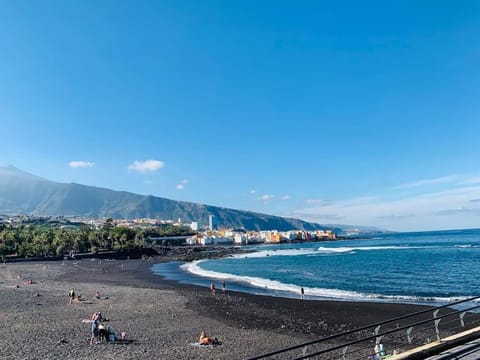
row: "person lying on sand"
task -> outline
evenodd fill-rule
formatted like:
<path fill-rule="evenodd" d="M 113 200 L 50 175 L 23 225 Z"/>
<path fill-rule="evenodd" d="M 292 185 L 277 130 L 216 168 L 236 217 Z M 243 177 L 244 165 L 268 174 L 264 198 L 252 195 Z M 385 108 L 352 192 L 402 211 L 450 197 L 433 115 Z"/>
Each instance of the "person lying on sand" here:
<path fill-rule="evenodd" d="M 83 296 L 79 295 L 75 298 L 73 298 L 72 303 L 80 303 L 86 301 L 87 299 L 81 297 Z"/>
<path fill-rule="evenodd" d="M 207 336 L 205 331 L 202 331 L 200 335 L 199 342 L 200 345 L 216 345 L 220 343 L 216 337 L 212 338 L 211 338 Z"/>
<path fill-rule="evenodd" d="M 100 300 L 104 300 L 108 299 L 108 296 L 102 295 L 101 295 L 99 291 L 96 291 L 95 298 L 95 299 Z"/>

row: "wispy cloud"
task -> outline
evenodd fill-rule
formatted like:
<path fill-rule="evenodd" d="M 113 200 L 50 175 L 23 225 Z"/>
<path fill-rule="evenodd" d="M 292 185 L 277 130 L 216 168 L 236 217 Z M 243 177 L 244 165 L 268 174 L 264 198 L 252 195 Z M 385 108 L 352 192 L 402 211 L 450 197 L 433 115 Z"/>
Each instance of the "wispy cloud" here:
<path fill-rule="evenodd" d="M 275 198 L 275 195 L 267 194 L 265 194 L 257 198 L 257 200 L 262 201 L 265 203 L 269 202 L 270 201 Z"/>
<path fill-rule="evenodd" d="M 305 201 L 305 205 L 294 212 L 299 216 L 320 222 L 330 219 L 341 219 L 344 224 L 369 225 L 395 230 L 441 229 L 469 227 L 478 227 L 478 217 L 480 213 L 480 185 L 475 182 L 473 177 L 453 175 L 435 179 L 422 180 L 389 188 L 372 196 L 365 196 L 328 202 L 311 199 Z M 418 188 L 414 193 L 404 191 L 404 189 Z M 443 184 L 439 190 L 438 184 Z M 475 184 L 470 186 L 465 184 Z"/>
<path fill-rule="evenodd" d="M 457 175 L 449 175 L 451 176 L 447 176 L 429 179 L 424 179 L 412 182 L 402 184 L 392 187 L 392 190 L 408 189 L 421 187 L 434 185 L 441 184 L 451 183 L 459 180 L 460 177 Z"/>
<path fill-rule="evenodd" d="M 377 216 L 377 219 L 388 220 L 401 220 L 415 217 L 415 215 L 413 214 L 404 214 L 400 215 L 396 214 L 393 214 L 389 215 Z"/>
<path fill-rule="evenodd" d="M 143 173 L 148 172 L 153 172 L 158 170 L 164 167 L 165 163 L 163 161 L 155 160 L 149 160 L 141 161 L 135 160 L 133 163 L 128 166 L 129 171 L 130 170 L 135 171 Z"/>
<path fill-rule="evenodd" d="M 254 194 L 256 193 L 256 190 L 254 189 L 250 190 L 249 193 L 253 195 Z"/>
<path fill-rule="evenodd" d="M 287 194 L 282 196 L 281 195 L 280 200 L 281 200 L 285 201 L 291 199 L 291 196 Z"/>
<path fill-rule="evenodd" d="M 189 179 L 183 179 L 182 182 L 182 184 L 188 184 L 189 183 Z"/>
<path fill-rule="evenodd" d="M 305 203 L 311 205 L 316 205 L 320 206 L 329 204 L 330 203 L 322 199 L 307 199 L 306 198 Z"/>
<path fill-rule="evenodd" d="M 301 217 L 307 220 L 315 222 L 321 222 L 340 221 L 346 218 L 338 214 L 328 213 L 322 213 L 321 215 L 317 215 L 307 212 L 303 213 L 300 211 L 296 211 L 295 213 L 290 216 L 295 217 Z"/>
<path fill-rule="evenodd" d="M 480 208 L 473 208 L 463 207 L 465 208 L 451 209 L 447 209 L 438 211 L 433 214 L 441 216 L 462 215 L 476 215 L 476 216 L 480 215 Z"/>
<path fill-rule="evenodd" d="M 96 164 L 94 162 L 86 161 L 70 161 L 69 164 L 70 167 L 73 168 L 85 168 L 92 167 Z"/>

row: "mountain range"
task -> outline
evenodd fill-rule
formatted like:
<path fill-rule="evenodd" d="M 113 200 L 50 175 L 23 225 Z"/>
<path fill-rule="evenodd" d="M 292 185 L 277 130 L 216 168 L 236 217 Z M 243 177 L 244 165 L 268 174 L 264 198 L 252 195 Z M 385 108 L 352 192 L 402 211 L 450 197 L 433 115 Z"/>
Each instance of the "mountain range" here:
<path fill-rule="evenodd" d="M 164 220 L 180 219 L 185 223 L 196 221 L 201 225 L 208 225 L 208 215 L 214 215 L 219 227 L 238 228 L 243 228 L 247 230 L 268 230 L 275 229 L 282 231 L 298 229 L 303 230 L 312 230 L 333 229 L 338 235 L 352 230 L 344 226 L 326 226 L 297 219 L 275 216 L 254 212 L 174 200 L 148 195 L 141 195 L 123 191 L 115 191 L 110 189 L 71 183 L 59 183 L 25 172 L 13 166 L 0 167 L 0 213 L 9 214 L 29 214 L 47 216 L 79 216 L 97 218 L 152 218 Z M 375 232 L 373 228 L 368 228 L 360 232 Z"/>

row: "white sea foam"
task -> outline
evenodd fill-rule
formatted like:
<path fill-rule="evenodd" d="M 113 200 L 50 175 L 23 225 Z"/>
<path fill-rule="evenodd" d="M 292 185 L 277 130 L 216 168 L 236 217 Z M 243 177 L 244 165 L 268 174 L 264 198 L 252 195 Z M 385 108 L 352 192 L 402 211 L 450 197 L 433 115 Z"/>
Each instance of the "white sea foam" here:
<path fill-rule="evenodd" d="M 326 247 L 322 246 L 316 249 L 284 249 L 262 250 L 250 253 L 233 255 L 232 258 L 259 258 L 273 256 L 299 256 L 303 255 L 308 256 L 322 254 L 331 254 L 352 253 L 356 251 L 364 251 L 387 250 L 400 250 L 411 249 L 432 248 L 428 246 L 377 246 L 343 247 Z"/>
<path fill-rule="evenodd" d="M 315 254 L 318 252 L 314 249 L 278 249 L 273 250 L 263 250 L 255 252 L 244 254 L 237 254 L 232 257 L 234 258 L 259 258 L 271 256 L 293 256 L 304 255 Z"/>
<path fill-rule="evenodd" d="M 218 272 L 203 269 L 198 265 L 205 260 L 200 260 L 189 263 L 186 263 L 181 266 L 184 270 L 203 277 L 226 280 L 239 283 L 244 283 L 258 288 L 267 289 L 274 291 L 282 291 L 294 293 L 299 293 L 299 286 L 297 285 L 284 283 L 278 281 L 266 279 L 258 277 L 242 276 Z M 332 289 L 310 288 L 305 288 L 305 294 L 308 295 L 327 298 L 346 299 L 357 299 L 361 298 L 361 294 L 355 292 Z"/>
<path fill-rule="evenodd" d="M 420 246 L 415 247 L 407 246 L 365 246 L 363 247 L 320 247 L 316 250 L 323 253 L 348 253 L 356 251 L 365 251 L 386 250 L 399 250 L 412 249 L 429 248 L 427 247 Z"/>
<path fill-rule="evenodd" d="M 354 301 L 368 301 L 391 302 L 426 303 L 447 303 L 467 299 L 467 297 L 427 297 L 396 295 L 372 294 L 368 294 L 344 290 L 313 287 L 304 287 L 305 295 L 322 299 Z M 247 284 L 254 287 L 275 291 L 282 291 L 294 294 L 299 294 L 299 285 L 284 283 L 277 281 L 258 277 L 242 276 L 232 274 L 213 271 L 203 269 L 198 265 L 207 260 L 199 260 L 192 262 L 183 264 L 181 268 L 189 272 L 202 277 L 225 280 L 232 282 Z"/>

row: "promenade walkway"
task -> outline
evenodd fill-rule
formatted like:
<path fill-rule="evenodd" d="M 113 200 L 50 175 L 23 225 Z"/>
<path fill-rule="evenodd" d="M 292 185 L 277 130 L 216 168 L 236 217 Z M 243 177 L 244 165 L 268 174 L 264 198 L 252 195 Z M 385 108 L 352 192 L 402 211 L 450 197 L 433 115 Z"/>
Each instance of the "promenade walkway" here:
<path fill-rule="evenodd" d="M 480 359 L 480 327 L 476 327 L 466 331 L 444 338 L 440 341 L 435 341 L 425 345 L 411 349 L 400 354 L 389 357 L 388 360 L 412 360 L 417 359 L 440 360 L 456 359 L 471 360 L 476 360 Z M 438 352 L 441 348 L 446 349 L 441 352 L 438 355 L 430 356 L 430 354 Z"/>
<path fill-rule="evenodd" d="M 250 360 L 271 359 L 279 360 L 287 359 L 304 360 L 308 359 L 329 360 L 335 359 L 348 360 L 359 360 L 383 358 L 390 360 L 446 360 L 450 359 L 475 360 L 480 360 L 480 314 L 478 313 L 480 296 L 474 297 L 404 315 L 396 318 L 311 341 L 250 358 Z"/>
<path fill-rule="evenodd" d="M 475 340 L 468 343 L 454 348 L 443 352 L 435 356 L 429 357 L 425 360 L 476 360 L 480 359 L 480 338 Z"/>

